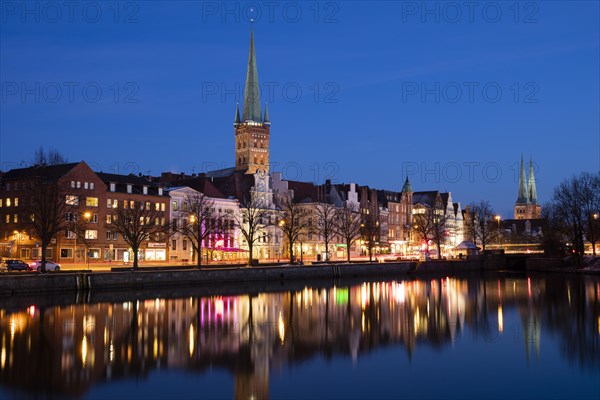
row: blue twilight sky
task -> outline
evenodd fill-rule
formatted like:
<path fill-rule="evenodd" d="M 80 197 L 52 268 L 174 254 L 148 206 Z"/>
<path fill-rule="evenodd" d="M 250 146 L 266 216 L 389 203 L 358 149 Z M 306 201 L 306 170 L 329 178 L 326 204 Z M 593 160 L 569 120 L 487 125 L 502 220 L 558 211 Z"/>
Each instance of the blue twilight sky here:
<path fill-rule="evenodd" d="M 539 201 L 548 202 L 554 185 L 575 173 L 600 170 L 599 117 L 599 2 L 546 1 L 532 2 L 289 2 L 153 1 L 29 2 L 0 0 L 0 164 L 2 171 L 30 162 L 36 147 L 58 148 L 71 161 L 85 160 L 97 170 L 124 173 L 196 172 L 234 165 L 233 121 L 236 101 L 241 102 L 247 63 L 250 17 L 254 17 L 256 48 L 263 103 L 269 101 L 272 170 L 283 171 L 286 178 L 322 182 L 325 178 L 399 191 L 407 174 L 415 190 L 451 190 L 455 200 L 464 203 L 489 198 L 496 211 L 509 218 L 516 195 L 519 156 L 534 157 Z"/>

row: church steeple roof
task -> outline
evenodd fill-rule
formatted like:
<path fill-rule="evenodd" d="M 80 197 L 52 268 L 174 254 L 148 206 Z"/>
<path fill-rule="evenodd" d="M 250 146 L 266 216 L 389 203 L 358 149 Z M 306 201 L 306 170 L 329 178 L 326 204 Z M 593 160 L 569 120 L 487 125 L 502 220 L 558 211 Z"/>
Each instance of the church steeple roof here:
<path fill-rule="evenodd" d="M 402 192 L 408 193 L 412 193 L 413 191 L 412 187 L 409 181 L 408 177 L 406 177 L 406 179 L 402 189 Z"/>
<path fill-rule="evenodd" d="M 250 38 L 250 44 L 246 79 L 244 97 L 243 116 L 243 121 L 248 121 L 261 122 L 262 120 L 260 101 L 260 96 L 258 76 L 254 43 L 254 33 L 251 29 Z"/>
<path fill-rule="evenodd" d="M 528 188 L 529 202 L 532 204 L 537 204 L 537 196 L 536 185 L 533 165 L 531 157 L 530 159 L 529 171 Z"/>
<path fill-rule="evenodd" d="M 518 197 L 516 203 L 521 204 L 526 204 L 529 202 L 529 198 L 526 178 L 525 169 L 523 158 L 521 155 L 520 171 L 519 180 L 519 186 Z"/>
<path fill-rule="evenodd" d="M 270 122 L 268 110 L 268 103 L 265 104 L 265 109 L 263 121 L 264 124 L 270 124 Z"/>
<path fill-rule="evenodd" d="M 241 123 L 241 121 L 239 109 L 239 104 L 236 103 L 236 111 L 235 116 L 234 125 Z"/>

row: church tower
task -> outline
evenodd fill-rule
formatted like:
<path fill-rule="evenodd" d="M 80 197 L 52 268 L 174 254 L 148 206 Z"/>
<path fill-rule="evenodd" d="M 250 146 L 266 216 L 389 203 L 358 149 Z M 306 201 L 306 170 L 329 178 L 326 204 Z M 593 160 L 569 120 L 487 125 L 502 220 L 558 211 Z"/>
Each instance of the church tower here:
<path fill-rule="evenodd" d="M 244 96 L 243 112 L 240 117 L 239 105 L 236 105 L 236 112 L 234 121 L 236 154 L 236 171 L 244 171 L 249 174 L 260 172 L 267 174 L 269 173 L 270 148 L 270 123 L 267 104 L 263 115 L 261 112 L 260 93 L 254 42 L 254 32 L 251 30 L 250 39 L 250 45 Z"/>
<path fill-rule="evenodd" d="M 514 219 L 537 219 L 541 218 L 541 206 L 537 202 L 537 194 L 536 185 L 532 160 L 530 157 L 529 170 L 529 179 L 526 178 L 525 168 L 523 156 L 521 156 L 519 180 L 518 198 L 514 206 Z"/>

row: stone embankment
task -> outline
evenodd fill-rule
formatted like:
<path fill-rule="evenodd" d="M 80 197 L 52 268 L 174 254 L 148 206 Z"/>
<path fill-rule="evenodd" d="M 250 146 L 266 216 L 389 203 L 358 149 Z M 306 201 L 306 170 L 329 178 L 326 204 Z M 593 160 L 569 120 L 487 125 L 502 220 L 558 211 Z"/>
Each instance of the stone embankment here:
<path fill-rule="evenodd" d="M 335 282 L 360 279 L 369 280 L 381 277 L 394 278 L 408 278 L 435 275 L 455 275 L 464 273 L 486 271 L 497 271 L 504 268 L 506 261 L 502 258 L 485 258 L 462 260 L 435 260 L 424 262 L 399 262 L 348 264 L 323 264 L 312 266 L 282 266 L 202 269 L 204 270 L 175 268 L 145 269 L 137 271 L 125 270 L 118 272 L 52 272 L 44 274 L 16 273 L 0 273 L 0 296 L 10 296 L 20 294 L 51 293 L 83 291 L 115 291 L 192 286 L 233 286 L 261 282 L 275 283 L 280 282 L 324 281 Z M 528 259 L 527 263 L 538 267 L 542 264 Z"/>

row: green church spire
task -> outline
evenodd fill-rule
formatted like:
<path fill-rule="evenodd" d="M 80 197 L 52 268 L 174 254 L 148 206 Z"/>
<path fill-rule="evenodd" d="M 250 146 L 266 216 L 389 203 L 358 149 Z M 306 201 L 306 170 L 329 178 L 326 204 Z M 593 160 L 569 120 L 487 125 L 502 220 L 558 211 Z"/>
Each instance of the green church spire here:
<path fill-rule="evenodd" d="M 537 204 L 537 195 L 535 178 L 534 173 L 534 169 L 531 157 L 530 159 L 529 171 L 528 188 L 529 202 L 532 204 Z"/>
<path fill-rule="evenodd" d="M 241 121 L 239 109 L 239 104 L 236 103 L 236 111 L 235 116 L 234 125 L 241 123 Z"/>
<path fill-rule="evenodd" d="M 407 176 L 404 185 L 402 189 L 402 192 L 408 193 L 412 193 L 413 191 L 412 187 L 409 181 L 408 177 Z"/>
<path fill-rule="evenodd" d="M 268 110 L 268 103 L 265 104 L 265 109 L 263 121 L 264 124 L 270 124 L 270 122 Z"/>
<path fill-rule="evenodd" d="M 521 156 L 520 170 L 519 181 L 519 188 L 517 202 L 519 204 L 526 204 L 529 202 L 529 198 L 525 170 L 523 156 Z"/>
<path fill-rule="evenodd" d="M 260 97 L 258 76 L 256 60 L 254 44 L 254 33 L 251 29 L 250 40 L 250 45 L 246 80 L 244 96 L 243 121 L 248 121 L 261 122 L 262 120 L 260 101 Z"/>

